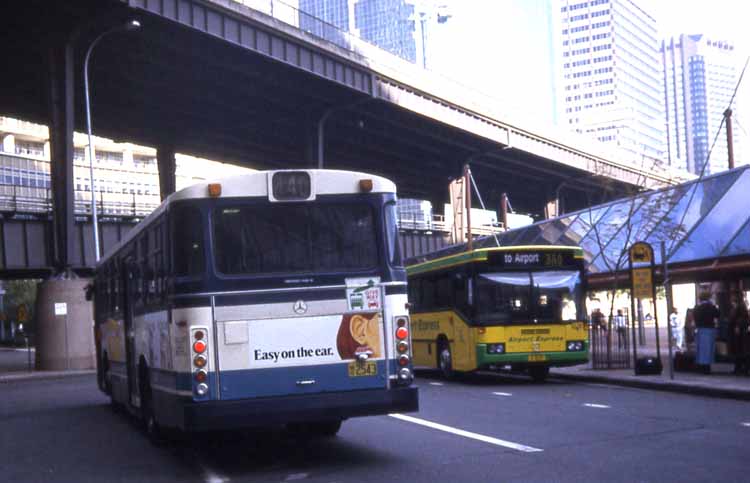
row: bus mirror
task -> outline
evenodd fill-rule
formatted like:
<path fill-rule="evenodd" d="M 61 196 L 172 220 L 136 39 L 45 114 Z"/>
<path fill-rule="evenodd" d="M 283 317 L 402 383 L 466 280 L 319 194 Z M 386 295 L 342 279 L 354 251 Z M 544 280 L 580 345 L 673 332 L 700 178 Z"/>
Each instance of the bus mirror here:
<path fill-rule="evenodd" d="M 88 284 L 84 287 L 85 296 L 85 300 L 90 302 L 93 298 L 95 290 L 95 286 L 93 282 Z"/>

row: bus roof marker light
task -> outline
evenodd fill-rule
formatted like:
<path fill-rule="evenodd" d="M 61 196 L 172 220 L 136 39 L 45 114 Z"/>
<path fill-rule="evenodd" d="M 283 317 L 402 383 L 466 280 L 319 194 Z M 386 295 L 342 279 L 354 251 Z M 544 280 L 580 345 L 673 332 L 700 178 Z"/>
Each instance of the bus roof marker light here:
<path fill-rule="evenodd" d="M 222 188 L 221 184 L 217 183 L 212 183 L 208 184 L 208 193 L 210 197 L 215 198 L 220 197 L 222 192 Z"/>
<path fill-rule="evenodd" d="M 359 182 L 359 187 L 360 191 L 365 192 L 371 192 L 373 189 L 373 180 L 371 179 L 360 179 Z"/>

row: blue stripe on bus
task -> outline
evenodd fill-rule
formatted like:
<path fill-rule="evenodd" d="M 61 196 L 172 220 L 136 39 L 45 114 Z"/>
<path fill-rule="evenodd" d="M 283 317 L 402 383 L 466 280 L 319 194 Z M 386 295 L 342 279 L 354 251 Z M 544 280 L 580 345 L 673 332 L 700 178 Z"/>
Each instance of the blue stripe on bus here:
<path fill-rule="evenodd" d="M 348 375 L 347 363 L 265 369 L 256 369 L 229 371 L 221 371 L 220 378 L 222 393 L 222 399 L 239 399 L 251 397 L 264 397 L 282 395 L 307 394 L 313 393 L 382 388 L 386 387 L 385 361 L 377 361 L 378 372 L 376 376 L 366 376 L 352 377 Z M 297 381 L 312 381 L 316 383 L 307 385 L 298 385 Z"/>
<path fill-rule="evenodd" d="M 346 300 L 346 291 L 342 288 L 333 288 L 331 289 L 311 289 L 304 291 L 277 292 L 255 293 L 217 296 L 215 300 L 216 306 L 252 305 L 256 305 L 268 303 L 281 303 L 285 302 L 292 303 L 301 299 L 307 301 L 334 300 Z"/>

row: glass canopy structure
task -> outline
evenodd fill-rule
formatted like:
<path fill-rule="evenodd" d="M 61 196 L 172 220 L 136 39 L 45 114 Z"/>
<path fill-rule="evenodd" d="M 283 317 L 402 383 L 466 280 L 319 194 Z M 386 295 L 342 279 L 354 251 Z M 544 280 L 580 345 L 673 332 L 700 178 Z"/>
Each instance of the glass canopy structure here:
<path fill-rule="evenodd" d="M 653 245 L 657 264 L 661 264 L 660 244 L 665 241 L 665 251 L 670 268 L 705 266 L 706 270 L 719 268 L 718 261 L 746 257 L 748 265 L 743 270 L 750 274 L 750 166 L 745 166 L 672 187 L 648 192 L 585 209 L 497 235 L 499 245 L 575 245 L 583 248 L 590 278 L 628 270 L 626 251 L 635 241 L 645 241 Z M 474 241 L 475 248 L 495 246 L 496 242 L 493 236 Z"/>

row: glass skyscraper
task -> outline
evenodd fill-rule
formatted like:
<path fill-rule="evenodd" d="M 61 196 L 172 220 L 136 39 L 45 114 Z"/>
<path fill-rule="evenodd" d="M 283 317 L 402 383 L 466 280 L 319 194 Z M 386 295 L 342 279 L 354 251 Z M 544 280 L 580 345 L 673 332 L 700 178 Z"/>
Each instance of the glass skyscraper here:
<path fill-rule="evenodd" d="M 628 153 L 632 162 L 649 168 L 664 158 L 665 140 L 661 66 L 656 21 L 633 0 L 557 0 L 554 6 L 556 39 L 558 119 L 576 132 L 589 134 L 602 142 L 615 145 Z"/>
<path fill-rule="evenodd" d="M 300 18 L 300 28 L 326 39 L 336 41 L 329 36 L 337 34 L 327 27 L 332 26 L 343 31 L 349 31 L 362 39 L 411 62 L 416 62 L 415 19 L 415 10 L 413 1 L 399 0 L 299 0 Z M 315 19 L 323 20 L 328 26 L 322 24 Z"/>
<path fill-rule="evenodd" d="M 696 174 L 700 174 L 714 139 L 717 140 L 706 168 L 706 174 L 727 169 L 728 161 L 726 132 L 724 128 L 719 132 L 724 112 L 729 106 L 740 72 L 741 63 L 737 56 L 733 45 L 725 41 L 718 41 L 702 35 L 682 35 L 662 42 L 661 52 L 664 69 L 664 84 L 667 132 L 667 158 L 671 165 L 685 169 Z M 743 139 L 741 129 L 734 129 L 735 160 L 740 160 L 739 154 Z"/>

